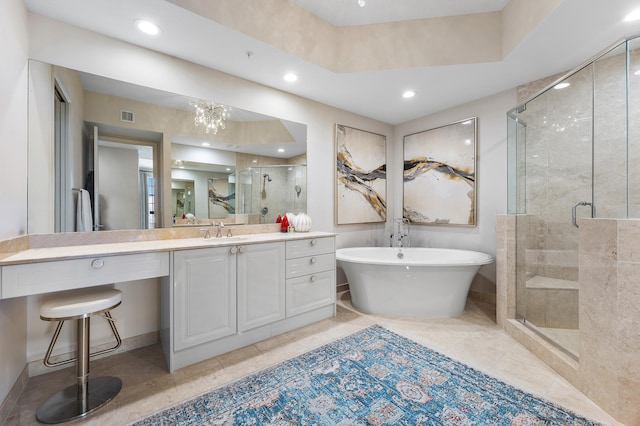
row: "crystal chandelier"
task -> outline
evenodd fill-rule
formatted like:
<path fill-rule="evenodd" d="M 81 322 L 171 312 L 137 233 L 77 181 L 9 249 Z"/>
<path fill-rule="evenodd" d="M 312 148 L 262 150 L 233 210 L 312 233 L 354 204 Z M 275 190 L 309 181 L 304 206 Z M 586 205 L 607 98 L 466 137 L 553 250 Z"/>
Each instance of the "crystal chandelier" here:
<path fill-rule="evenodd" d="M 364 7 L 366 3 L 366 0 L 358 0 L 358 3 L 360 7 Z"/>
<path fill-rule="evenodd" d="M 195 113 L 194 122 L 196 126 L 204 125 L 207 134 L 213 131 L 213 135 L 217 133 L 219 129 L 225 129 L 225 125 L 224 121 L 229 117 L 229 108 L 224 105 L 209 101 L 199 101 L 192 104 L 195 106 Z"/>

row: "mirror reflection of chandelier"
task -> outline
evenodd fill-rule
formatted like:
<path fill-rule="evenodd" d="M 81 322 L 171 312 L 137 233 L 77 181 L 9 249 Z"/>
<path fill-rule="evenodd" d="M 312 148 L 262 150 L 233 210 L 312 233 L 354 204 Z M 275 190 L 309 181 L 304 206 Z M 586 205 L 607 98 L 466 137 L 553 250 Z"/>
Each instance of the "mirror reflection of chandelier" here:
<path fill-rule="evenodd" d="M 210 101 L 199 101 L 192 103 L 195 107 L 195 113 L 194 122 L 196 126 L 204 125 L 206 132 L 216 134 L 219 129 L 225 129 L 225 125 L 224 121 L 229 117 L 229 107 Z"/>

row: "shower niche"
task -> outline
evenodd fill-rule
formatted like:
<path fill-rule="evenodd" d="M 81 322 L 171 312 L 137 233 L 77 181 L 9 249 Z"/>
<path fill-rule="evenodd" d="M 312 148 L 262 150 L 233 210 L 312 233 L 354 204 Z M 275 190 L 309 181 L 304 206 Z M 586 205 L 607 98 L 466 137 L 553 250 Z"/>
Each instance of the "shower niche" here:
<path fill-rule="evenodd" d="M 306 213 L 307 199 L 306 165 L 276 165 L 251 167 L 238 172 L 236 185 L 237 195 L 236 201 L 238 213 L 245 214 L 249 216 L 249 223 L 275 223 L 278 215 L 286 213 Z"/>

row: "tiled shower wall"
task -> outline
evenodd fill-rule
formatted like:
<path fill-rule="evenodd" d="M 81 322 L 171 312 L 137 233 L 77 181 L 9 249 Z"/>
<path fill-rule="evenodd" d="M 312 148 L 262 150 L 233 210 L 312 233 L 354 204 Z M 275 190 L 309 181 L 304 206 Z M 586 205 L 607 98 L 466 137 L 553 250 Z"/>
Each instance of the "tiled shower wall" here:
<path fill-rule="evenodd" d="M 640 220 L 612 219 L 584 219 L 579 230 L 579 308 L 580 352 L 578 361 L 567 358 L 565 354 L 549 345 L 550 344 L 515 320 L 517 282 L 516 273 L 517 246 L 516 241 L 516 222 L 520 226 L 520 215 L 498 215 L 497 220 L 497 321 L 504 329 L 619 421 L 631 425 L 640 424 L 640 281 Z"/>
<path fill-rule="evenodd" d="M 640 220 L 593 219 L 584 222 L 580 229 L 580 382 L 581 390 L 595 402 L 625 424 L 640 424 L 640 280 Z"/>

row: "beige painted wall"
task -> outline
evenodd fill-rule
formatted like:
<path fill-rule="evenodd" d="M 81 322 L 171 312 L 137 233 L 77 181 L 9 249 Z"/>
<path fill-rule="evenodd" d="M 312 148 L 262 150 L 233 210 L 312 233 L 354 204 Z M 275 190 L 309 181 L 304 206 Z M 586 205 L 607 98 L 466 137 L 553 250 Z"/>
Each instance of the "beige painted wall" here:
<path fill-rule="evenodd" d="M 2 65 L 0 69 L 0 99 L 4 100 L 0 112 L 0 180 L 4 183 L 1 193 L 3 207 L 0 211 L 0 240 L 26 233 L 27 213 L 27 143 L 27 90 L 28 70 L 27 66 L 28 52 L 27 12 L 22 0 L 5 0 L 0 3 L 0 51 L 2 51 Z M 26 328 L 26 312 L 24 299 L 0 301 L 0 342 L 3 342 L 0 354 L 0 405 L 4 401 L 25 366 Z M 0 408 L 0 423 L 5 410 Z"/>

